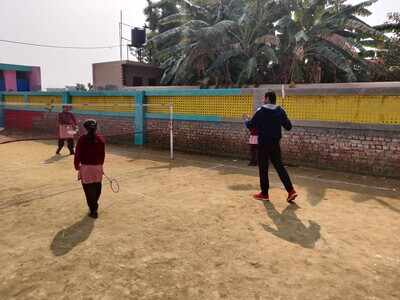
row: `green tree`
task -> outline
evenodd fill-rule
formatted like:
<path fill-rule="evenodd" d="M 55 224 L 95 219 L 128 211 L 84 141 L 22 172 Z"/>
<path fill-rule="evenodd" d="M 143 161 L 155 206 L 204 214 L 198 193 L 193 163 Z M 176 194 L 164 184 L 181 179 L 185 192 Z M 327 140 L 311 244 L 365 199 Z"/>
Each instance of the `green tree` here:
<path fill-rule="evenodd" d="M 292 82 L 349 81 L 366 80 L 368 65 L 366 59 L 370 53 L 366 47 L 378 44 L 384 38 L 382 33 L 358 18 L 370 14 L 367 8 L 378 0 L 365 1 L 357 5 L 347 5 L 342 1 L 320 0 L 214 0 L 205 0 L 197 1 L 178 0 L 172 1 L 179 12 L 158 18 L 158 27 L 147 45 L 156 49 L 156 55 L 164 72 L 163 83 L 195 83 L 203 81 L 214 84 L 240 84 L 264 82 Z M 161 32 L 161 26 L 172 26 L 168 30 Z M 172 2 L 166 0 L 159 3 Z"/>
<path fill-rule="evenodd" d="M 87 89 L 85 85 L 86 84 L 77 83 L 75 87 L 77 91 L 87 91 Z"/>
<path fill-rule="evenodd" d="M 389 34 L 389 38 L 385 42 L 384 46 L 379 48 L 381 48 L 379 53 L 378 51 L 378 57 L 382 60 L 382 64 L 377 65 L 374 70 L 379 73 L 381 80 L 398 81 L 400 80 L 400 13 L 396 12 L 388 14 L 388 20 L 383 24 L 376 27 L 378 29 L 386 32 Z"/>
<path fill-rule="evenodd" d="M 361 78 L 367 69 L 367 65 L 364 59 L 366 49 L 362 41 L 367 38 L 375 42 L 383 39 L 383 34 L 359 19 L 358 16 L 368 14 L 367 8 L 378 0 L 365 1 L 357 5 L 351 5 L 333 6 L 328 4 L 326 0 L 318 0 L 314 1 L 292 1 L 287 13 L 278 23 L 276 27 L 282 42 L 282 51 L 280 51 L 281 78 L 282 82 L 311 82 L 320 80 L 313 80 L 307 75 L 315 73 L 311 70 L 321 69 L 321 80 L 327 81 L 355 81 L 365 79 Z M 329 74 L 333 72 L 336 78 L 329 78 Z"/>

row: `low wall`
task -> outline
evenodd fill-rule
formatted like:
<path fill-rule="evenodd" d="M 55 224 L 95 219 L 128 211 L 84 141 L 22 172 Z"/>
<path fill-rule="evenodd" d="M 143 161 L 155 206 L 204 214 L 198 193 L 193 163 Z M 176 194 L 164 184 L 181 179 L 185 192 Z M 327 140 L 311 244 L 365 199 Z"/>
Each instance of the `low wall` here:
<path fill-rule="evenodd" d="M 292 163 L 305 166 L 353 172 L 372 175 L 394 177 L 400 177 L 400 131 L 395 128 L 388 128 L 377 126 L 373 127 L 369 126 L 341 126 L 338 124 L 329 125 L 309 122 L 308 124 L 296 124 L 291 132 L 284 135 L 282 142 L 282 147 L 286 161 Z"/>
<path fill-rule="evenodd" d="M 244 127 L 243 123 L 233 122 L 214 122 L 192 121 L 174 121 L 174 148 L 177 150 L 194 153 L 224 156 L 239 157 L 243 158 L 247 157 L 248 145 L 247 146 L 248 134 L 248 130 Z M 169 147 L 169 126 L 168 121 L 153 119 L 145 121 L 146 134 L 145 137 L 145 142 L 150 146 L 161 148 L 165 148 Z"/>
<path fill-rule="evenodd" d="M 261 89 L 221 89 L 215 90 L 183 89 L 146 89 L 138 91 L 39 93 L 0 93 L 0 100 L 5 104 L 0 111 L 0 122 L 6 123 L 6 129 L 17 128 L 26 132 L 36 131 L 57 137 L 57 113 L 45 113 L 54 103 L 57 109 L 61 110 L 61 103 L 73 105 L 73 112 L 81 123 L 86 118 L 95 118 L 99 122 L 100 130 L 106 137 L 108 142 L 134 144 L 146 144 L 151 147 L 169 147 L 169 105 L 172 104 L 174 115 L 174 141 L 175 149 L 187 152 L 243 158 L 248 158 L 249 152 L 247 142 L 249 134 L 242 121 L 243 113 L 252 114 L 259 106 L 266 89 L 274 89 L 278 96 L 278 103 L 284 107 L 294 124 L 294 129 L 284 134 L 282 141 L 282 148 L 285 162 L 299 165 L 400 178 L 400 83 L 388 84 L 363 84 L 300 86 L 292 89 L 286 88 L 284 98 L 281 86 L 267 86 Z M 19 103 L 20 111 L 7 108 Z"/>
<path fill-rule="evenodd" d="M 56 139 L 58 136 L 58 113 L 50 113 L 38 111 L 32 111 L 4 109 L 5 127 L 8 130 L 13 130 L 28 133 L 28 138 L 42 139 Z M 83 126 L 83 122 L 88 119 L 96 119 L 99 125 L 99 130 L 107 139 L 107 141 L 114 143 L 122 143 L 131 144 L 134 139 L 135 129 L 133 116 L 103 116 L 100 114 L 75 114 L 75 116 L 80 128 L 80 132 L 85 132 Z"/>
<path fill-rule="evenodd" d="M 346 171 L 379 176 L 400 177 L 400 132 L 394 128 L 362 126 L 331 124 L 330 126 L 316 122 L 294 122 L 294 128 L 289 132 L 285 132 L 281 144 L 285 163 L 328 169 Z M 249 147 L 247 143 L 249 135 L 242 122 L 208 122 L 174 121 L 174 145 L 177 150 L 194 153 L 243 158 L 249 158 Z M 169 145 L 169 135 L 168 122 L 164 120 L 146 120 L 146 145 L 166 149 Z"/>

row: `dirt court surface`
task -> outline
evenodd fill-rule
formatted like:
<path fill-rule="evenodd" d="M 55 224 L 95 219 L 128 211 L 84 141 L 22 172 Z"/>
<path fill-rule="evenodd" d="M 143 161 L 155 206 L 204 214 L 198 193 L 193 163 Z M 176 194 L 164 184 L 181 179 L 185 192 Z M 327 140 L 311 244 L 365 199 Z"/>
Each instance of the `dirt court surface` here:
<path fill-rule="evenodd" d="M 48 142 L 18 142 L 0 146 L 0 299 L 257 299 L 400 299 L 400 214 L 399 181 L 303 168 L 289 168 L 300 197 L 295 205 L 288 205 L 285 200 L 286 194 L 272 169 L 272 188 L 270 192 L 272 202 L 267 204 L 252 199 L 251 194 L 258 191 L 257 168 L 247 167 L 246 162 L 212 157 L 177 154 L 176 160 L 170 165 L 167 152 L 117 146 L 108 146 L 105 171 L 120 180 L 121 192 L 115 195 L 104 183 L 98 219 L 94 221 L 86 216 L 87 210 L 83 194 L 72 166 L 72 156 L 53 157 L 55 146 Z"/>

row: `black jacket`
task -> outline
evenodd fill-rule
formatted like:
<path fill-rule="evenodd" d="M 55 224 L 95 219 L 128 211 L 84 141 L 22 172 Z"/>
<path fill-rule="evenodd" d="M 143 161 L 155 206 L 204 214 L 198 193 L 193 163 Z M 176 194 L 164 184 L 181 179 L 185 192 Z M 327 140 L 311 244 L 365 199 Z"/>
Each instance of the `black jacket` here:
<path fill-rule="evenodd" d="M 246 122 L 246 126 L 250 129 L 255 128 L 257 132 L 258 136 L 258 144 L 262 145 L 269 144 L 277 142 L 281 139 L 282 135 L 281 127 L 283 127 L 287 130 L 292 130 L 292 125 L 284 109 L 279 106 L 271 104 L 266 104 L 259 108 L 253 117 L 250 121 Z"/>

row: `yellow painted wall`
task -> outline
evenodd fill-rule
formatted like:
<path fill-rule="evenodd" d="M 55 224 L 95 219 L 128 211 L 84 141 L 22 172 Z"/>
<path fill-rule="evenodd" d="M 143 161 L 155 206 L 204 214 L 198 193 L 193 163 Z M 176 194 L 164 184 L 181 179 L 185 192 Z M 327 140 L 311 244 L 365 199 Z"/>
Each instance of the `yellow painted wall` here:
<path fill-rule="evenodd" d="M 242 118 L 243 114 L 246 113 L 251 114 L 253 111 L 253 99 L 252 95 L 240 95 L 236 96 L 151 96 L 146 98 L 148 104 L 151 105 L 145 109 L 150 113 L 168 113 L 168 106 L 160 107 L 162 106 L 150 106 L 155 104 L 168 104 L 172 103 L 173 105 L 174 114 L 187 115 L 212 116 L 216 116 L 228 119 L 235 119 Z"/>
<path fill-rule="evenodd" d="M 319 121 L 341 122 L 369 124 L 400 125 L 400 96 L 376 96 L 342 95 L 340 96 L 287 96 L 284 100 L 278 97 L 278 104 L 283 106 L 292 120 Z M 148 113 L 168 113 L 168 104 L 172 102 L 175 114 L 182 115 L 213 116 L 229 119 L 241 119 L 244 113 L 253 114 L 253 100 L 252 95 L 239 95 L 235 96 L 147 96 L 146 101 L 150 106 L 145 108 Z M 135 112 L 135 106 L 133 96 L 87 97 L 71 97 L 74 109 L 86 111 L 115 112 Z M 62 101 L 60 96 L 29 96 L 29 102 L 39 105 L 53 103 L 60 105 Z M 5 103 L 24 103 L 24 97 L 20 95 L 4 95 Z M 165 106 L 158 106 L 153 104 L 165 104 Z"/>
<path fill-rule="evenodd" d="M 30 96 L 28 97 L 29 105 L 35 108 L 46 108 L 52 106 L 50 105 L 55 105 L 55 108 L 61 109 L 60 108 L 62 101 L 61 96 Z"/>
<path fill-rule="evenodd" d="M 73 108 L 77 110 L 88 111 L 113 112 L 123 112 L 127 113 L 135 111 L 135 102 L 134 97 L 128 96 L 103 96 L 89 97 L 77 96 L 72 98 L 72 104 Z"/>
<path fill-rule="evenodd" d="M 284 107 L 287 112 L 289 117 L 294 120 L 317 121 L 346 122 L 352 123 L 371 124 L 400 125 L 400 96 L 367 96 L 346 95 L 342 96 L 287 96 L 284 100 L 279 97 L 278 103 Z"/>
<path fill-rule="evenodd" d="M 5 95 L 4 98 L 4 102 L 9 103 L 22 103 L 24 102 L 24 98 L 23 96 L 15 95 Z"/>

